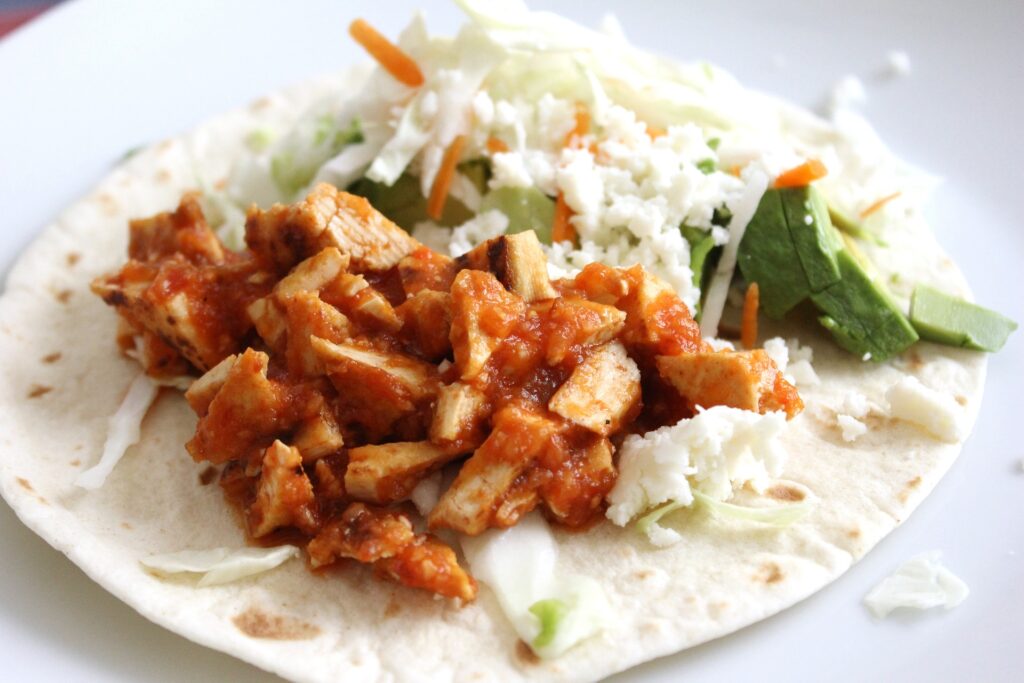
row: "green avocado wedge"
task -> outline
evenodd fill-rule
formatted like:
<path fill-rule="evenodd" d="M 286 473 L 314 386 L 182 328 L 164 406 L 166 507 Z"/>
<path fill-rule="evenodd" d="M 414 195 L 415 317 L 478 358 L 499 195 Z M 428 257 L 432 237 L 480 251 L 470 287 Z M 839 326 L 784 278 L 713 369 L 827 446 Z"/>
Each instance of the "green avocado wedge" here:
<path fill-rule="evenodd" d="M 483 197 L 480 211 L 498 210 L 508 217 L 509 223 L 506 233 L 513 234 L 530 230 L 535 231 L 539 240 L 546 244 L 551 244 L 551 231 L 554 218 L 555 202 L 535 187 L 504 187 L 492 190 Z"/>
<path fill-rule="evenodd" d="M 910 308 L 910 321 L 923 339 L 947 345 L 988 352 L 996 352 L 1002 348 L 1010 334 L 1017 329 L 1017 323 L 996 312 L 960 298 L 949 295 L 927 285 L 917 285 L 913 291 Z"/>
<path fill-rule="evenodd" d="M 840 271 L 836 255 L 842 248 L 841 238 L 831 223 L 826 203 L 820 193 L 811 186 L 799 188 L 789 188 L 776 190 L 779 194 L 789 231 L 811 292 L 819 292 L 839 281 Z"/>

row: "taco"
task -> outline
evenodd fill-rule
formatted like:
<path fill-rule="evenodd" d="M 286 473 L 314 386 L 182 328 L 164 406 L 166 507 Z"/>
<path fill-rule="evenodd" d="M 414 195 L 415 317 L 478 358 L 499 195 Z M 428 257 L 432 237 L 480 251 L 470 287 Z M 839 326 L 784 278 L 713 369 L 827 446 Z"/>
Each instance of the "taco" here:
<path fill-rule="evenodd" d="M 0 308 L 5 384 L 1 492 L 25 523 L 142 615 L 182 635 L 295 680 L 376 679 L 592 680 L 720 636 L 780 611 L 834 580 L 909 514 L 953 463 L 980 405 L 986 350 L 996 350 L 1015 325 L 973 304 L 962 276 L 929 235 L 919 209 L 932 180 L 893 157 L 859 118 L 841 112 L 831 122 L 742 87 L 717 67 L 674 64 L 634 49 L 613 32 L 601 34 L 513 5 L 463 3 L 471 20 L 454 39 L 431 38 L 418 17 L 394 45 L 358 20 L 351 31 L 379 63 L 281 92 L 133 155 L 29 246 L 12 272 Z"/>

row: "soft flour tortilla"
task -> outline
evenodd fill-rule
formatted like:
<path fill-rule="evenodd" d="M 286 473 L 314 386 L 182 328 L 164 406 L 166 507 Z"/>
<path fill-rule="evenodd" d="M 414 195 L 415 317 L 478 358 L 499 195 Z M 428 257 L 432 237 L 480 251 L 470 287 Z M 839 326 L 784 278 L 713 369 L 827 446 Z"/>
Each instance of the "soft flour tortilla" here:
<path fill-rule="evenodd" d="M 865 363 L 837 349 L 815 325 L 778 330 L 813 346 L 820 386 L 800 388 L 808 408 L 787 430 L 784 443 L 791 455 L 784 477 L 809 487 L 820 500 L 808 516 L 784 532 L 715 519 L 702 512 L 678 513 L 663 522 L 682 531 L 682 542 L 659 550 L 634 530 L 604 523 L 585 533 L 557 533 L 565 571 L 596 577 L 605 587 L 616 617 L 608 629 L 552 662 L 537 662 L 522 645 L 485 586 L 477 602 L 461 609 L 428 594 L 375 579 L 367 569 L 354 567 L 314 577 L 299 560 L 237 583 L 199 589 L 191 579 L 160 580 L 142 570 L 138 559 L 156 553 L 244 544 L 243 534 L 217 486 L 198 483 L 205 465 L 195 464 L 183 449 L 196 421 L 180 394 L 166 389 L 145 421 L 141 444 L 131 449 L 100 491 L 88 492 L 72 485 L 79 473 L 98 459 L 108 423 L 139 367 L 119 353 L 114 343 L 115 313 L 87 290 L 91 278 L 116 268 L 125 260 L 128 219 L 173 208 L 183 191 L 224 177 L 246 134 L 261 124 L 286 122 L 320 94 L 346 80 L 337 78 L 307 85 L 214 120 L 189 135 L 155 145 L 119 166 L 92 194 L 70 208 L 29 247 L 11 273 L 0 314 L 0 491 L 24 522 L 107 589 L 148 618 L 188 638 L 294 680 L 591 680 L 723 635 L 782 610 L 833 580 L 907 517 L 953 462 L 961 446 L 938 442 L 913 425 L 878 417 L 869 418 L 870 431 L 851 445 L 843 441 L 833 418 L 845 395 L 855 390 L 878 402 L 903 372 L 911 372 L 932 388 L 955 395 L 964 407 L 964 424 L 972 423 L 981 399 L 985 356 L 921 343 L 885 366 Z M 953 283 L 966 293 L 962 278 L 916 219 L 892 239 L 901 275 L 913 281 Z"/>

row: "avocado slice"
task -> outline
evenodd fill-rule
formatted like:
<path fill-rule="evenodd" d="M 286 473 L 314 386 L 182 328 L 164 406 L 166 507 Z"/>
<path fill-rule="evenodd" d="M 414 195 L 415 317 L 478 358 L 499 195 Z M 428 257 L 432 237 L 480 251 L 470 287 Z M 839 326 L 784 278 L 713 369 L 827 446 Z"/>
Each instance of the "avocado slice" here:
<path fill-rule="evenodd" d="M 819 320 L 833 335 L 839 345 L 855 354 L 863 356 L 870 353 L 870 359 L 879 362 L 901 352 L 918 340 L 918 335 L 883 286 L 869 277 L 865 270 L 847 250 L 841 250 L 836 254 L 841 277 L 839 281 L 822 291 L 811 295 L 811 299 L 824 315 Z"/>
<path fill-rule="evenodd" d="M 509 223 L 506 233 L 513 234 L 530 230 L 535 231 L 539 240 L 546 244 L 551 244 L 551 231 L 554 218 L 555 202 L 535 187 L 502 187 L 489 192 L 484 196 L 481 206 L 481 212 L 498 209 L 508 217 Z"/>
<path fill-rule="evenodd" d="M 758 283 L 760 291 L 760 308 L 768 317 L 778 319 L 810 295 L 811 291 L 787 223 L 781 196 L 778 190 L 771 189 L 765 192 L 754 215 L 749 222 L 738 250 L 737 263 L 746 281 Z"/>
<path fill-rule="evenodd" d="M 427 201 L 422 194 L 418 177 L 403 173 L 391 186 L 364 178 L 355 181 L 347 188 L 348 192 L 365 198 L 381 213 L 408 232 L 412 230 L 417 223 L 429 220 L 426 209 Z M 472 218 L 474 214 L 455 198 L 449 196 L 438 224 L 449 227 L 458 225 Z"/>
<path fill-rule="evenodd" d="M 982 351 L 995 352 L 1002 348 L 1011 332 L 1017 329 L 1017 323 L 996 312 L 960 298 L 949 295 L 927 285 L 917 285 L 913 291 L 910 309 L 910 321 L 922 338 L 937 343 Z"/>
<path fill-rule="evenodd" d="M 789 231 L 811 292 L 820 292 L 840 280 L 840 272 L 835 254 L 842 249 L 842 243 L 838 233 L 833 229 L 829 216 L 827 204 L 819 192 L 810 186 L 795 188 L 787 188 L 778 190 Z"/>

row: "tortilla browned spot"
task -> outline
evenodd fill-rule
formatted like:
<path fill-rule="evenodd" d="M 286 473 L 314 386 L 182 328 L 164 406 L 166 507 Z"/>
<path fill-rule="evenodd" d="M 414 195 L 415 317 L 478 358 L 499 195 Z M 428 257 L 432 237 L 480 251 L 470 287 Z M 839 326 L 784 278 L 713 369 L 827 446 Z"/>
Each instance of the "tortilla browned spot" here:
<path fill-rule="evenodd" d="M 117 214 L 120 209 L 118 202 L 114 197 L 106 193 L 101 193 L 97 198 L 98 202 L 100 203 L 107 214 L 112 216 Z"/>
<path fill-rule="evenodd" d="M 384 618 L 391 618 L 398 615 L 401 611 L 401 604 L 396 600 L 393 593 L 386 606 L 383 614 Z"/>
<path fill-rule="evenodd" d="M 642 581 L 648 578 L 652 575 L 651 571 L 646 569 L 636 570 L 633 575 L 636 580 Z"/>
<path fill-rule="evenodd" d="M 290 616 L 268 614 L 255 607 L 250 607 L 233 618 L 232 623 L 244 634 L 254 638 L 280 640 L 301 640 L 310 639 L 320 634 L 320 628 Z"/>
<path fill-rule="evenodd" d="M 81 460 L 77 458 L 70 462 L 70 466 L 77 467 L 81 465 Z"/>
<path fill-rule="evenodd" d="M 860 537 L 861 533 L 860 529 L 856 527 L 850 529 L 847 533 L 848 537 L 852 539 L 856 539 Z"/>
<path fill-rule="evenodd" d="M 169 182 L 172 178 L 172 174 L 165 168 L 160 168 L 157 172 L 155 176 L 156 181 L 160 183 L 165 183 Z"/>
<path fill-rule="evenodd" d="M 531 649 L 527 643 L 520 639 L 516 641 L 515 652 L 516 656 L 523 664 L 530 665 L 538 664 L 540 660 L 537 654 Z"/>
<path fill-rule="evenodd" d="M 55 293 L 55 297 L 58 302 L 65 304 L 69 301 L 72 295 L 72 291 L 67 289 L 59 291 Z"/>
<path fill-rule="evenodd" d="M 784 576 L 779 566 L 773 562 L 767 562 L 762 565 L 756 577 L 755 578 L 766 584 L 766 585 L 776 583 L 784 579 Z"/>
<path fill-rule="evenodd" d="M 776 500 L 788 502 L 799 502 L 804 500 L 805 494 L 801 489 L 783 484 L 776 484 L 766 491 L 768 496 Z"/>
<path fill-rule="evenodd" d="M 213 481 L 217 474 L 217 470 L 215 467 L 209 466 L 200 473 L 198 478 L 201 485 L 209 485 Z"/>
<path fill-rule="evenodd" d="M 914 370 L 920 369 L 924 364 L 923 360 L 916 350 L 912 350 L 908 352 L 907 357 L 909 367 Z"/>
<path fill-rule="evenodd" d="M 122 522 L 121 525 L 125 530 L 131 530 L 133 529 L 132 525 L 128 522 Z"/>
<path fill-rule="evenodd" d="M 959 394 L 955 396 L 956 402 L 961 406 L 966 406 L 968 399 L 964 396 Z"/>
<path fill-rule="evenodd" d="M 43 363 L 51 364 L 60 360 L 62 356 L 61 352 L 54 352 L 45 356 L 41 359 Z"/>
<path fill-rule="evenodd" d="M 34 493 L 34 489 L 31 484 L 28 480 L 20 477 L 15 480 L 19 483 L 18 484 L 28 491 Z"/>
<path fill-rule="evenodd" d="M 900 501 L 905 503 L 908 499 L 910 494 L 921 482 L 921 477 L 917 476 L 906 483 L 904 488 L 898 495 Z"/>
<path fill-rule="evenodd" d="M 66 262 L 69 267 L 72 267 L 78 263 L 81 259 L 81 255 L 77 252 L 69 252 L 66 256 Z"/>
<path fill-rule="evenodd" d="M 53 387 L 37 384 L 32 384 L 26 397 L 30 399 L 38 398 L 52 391 Z"/>

